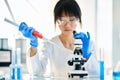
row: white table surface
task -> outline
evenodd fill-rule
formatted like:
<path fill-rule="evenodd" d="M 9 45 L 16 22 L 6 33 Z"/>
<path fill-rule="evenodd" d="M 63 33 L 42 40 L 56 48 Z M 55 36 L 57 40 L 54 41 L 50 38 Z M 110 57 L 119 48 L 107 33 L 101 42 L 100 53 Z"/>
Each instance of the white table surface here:
<path fill-rule="evenodd" d="M 51 76 L 47 76 L 47 75 L 43 77 L 43 76 L 30 76 L 27 71 L 26 65 L 25 64 L 23 69 L 23 76 L 22 77 L 24 78 L 22 80 L 103 80 L 103 79 L 100 79 L 98 76 L 91 76 L 90 75 L 84 78 L 79 78 L 77 77 L 77 78 L 51 77 Z M 6 80 L 10 80 L 10 79 L 8 79 L 9 77 L 8 77 L 9 76 L 10 70 L 9 67 L 0 67 L 0 72 L 4 72 L 5 75 L 7 75 L 8 78 Z M 113 80 L 112 75 L 105 75 L 105 77 L 104 80 Z"/>

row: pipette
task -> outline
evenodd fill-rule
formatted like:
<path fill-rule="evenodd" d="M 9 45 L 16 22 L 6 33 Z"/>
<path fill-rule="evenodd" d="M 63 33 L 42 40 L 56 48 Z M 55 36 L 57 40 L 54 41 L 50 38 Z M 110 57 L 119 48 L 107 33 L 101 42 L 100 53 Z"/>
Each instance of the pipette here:
<path fill-rule="evenodd" d="M 62 48 L 58 46 L 60 45 L 58 45 L 53 42 L 49 40 L 40 33 L 39 32 L 35 30 L 32 34 L 38 38 L 50 43 L 51 44 L 55 45 L 56 47 L 60 48 Z M 4 22 L 5 21 L 17 27 L 18 27 L 20 26 L 16 23 L 6 18 L 4 18 Z"/>
<path fill-rule="evenodd" d="M 58 45 L 44 37 L 43 35 L 42 37 L 42 34 L 35 30 L 32 34 L 40 39 L 41 39 L 50 43 L 54 45 L 56 45 L 56 47 L 60 47 Z M 18 27 L 20 26 L 16 23 L 6 18 L 3 20 L 17 27 Z"/>
<path fill-rule="evenodd" d="M 47 40 L 47 38 L 43 37 L 42 34 L 35 30 L 32 34 L 37 37 L 44 40 Z M 20 26 L 16 23 L 6 18 L 3 20 L 17 27 L 18 27 Z"/>

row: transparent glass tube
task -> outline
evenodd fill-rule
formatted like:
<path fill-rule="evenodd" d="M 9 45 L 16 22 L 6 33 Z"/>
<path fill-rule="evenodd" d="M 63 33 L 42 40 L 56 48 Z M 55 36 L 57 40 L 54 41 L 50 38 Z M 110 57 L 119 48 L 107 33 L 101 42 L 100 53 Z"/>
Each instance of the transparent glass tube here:
<path fill-rule="evenodd" d="M 113 80 L 120 80 L 120 61 L 118 61 L 113 71 Z"/>
<path fill-rule="evenodd" d="M 15 50 L 13 50 L 12 53 L 12 61 L 10 65 L 10 78 L 11 80 L 15 80 L 15 58 L 16 60 L 15 54 Z"/>
<path fill-rule="evenodd" d="M 16 53 L 17 57 L 17 62 L 15 66 L 16 67 L 15 69 L 16 73 L 15 71 L 16 75 L 16 79 L 18 80 L 22 80 L 22 71 L 21 58 L 21 49 L 19 48 L 18 47 L 16 51 L 17 55 Z"/>
<path fill-rule="evenodd" d="M 104 56 L 103 49 L 100 48 L 100 79 L 104 79 Z"/>

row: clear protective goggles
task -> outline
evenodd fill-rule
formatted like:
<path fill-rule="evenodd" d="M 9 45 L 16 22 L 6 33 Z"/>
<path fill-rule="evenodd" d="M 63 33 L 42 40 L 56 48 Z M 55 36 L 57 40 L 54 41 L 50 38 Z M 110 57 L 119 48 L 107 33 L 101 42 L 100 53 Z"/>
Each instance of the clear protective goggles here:
<path fill-rule="evenodd" d="M 58 17 L 57 23 L 58 21 L 58 25 L 63 26 L 67 23 L 69 23 L 71 25 L 76 25 L 79 20 L 78 18 L 74 17 L 60 17 L 59 19 Z"/>

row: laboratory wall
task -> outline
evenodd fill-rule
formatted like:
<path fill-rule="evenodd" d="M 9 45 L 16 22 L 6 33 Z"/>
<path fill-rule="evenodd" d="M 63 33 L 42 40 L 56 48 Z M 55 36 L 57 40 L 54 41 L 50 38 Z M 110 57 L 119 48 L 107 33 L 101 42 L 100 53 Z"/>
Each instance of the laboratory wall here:
<path fill-rule="evenodd" d="M 113 66 L 113 67 L 118 63 L 116 62 L 120 61 L 120 7 L 119 9 L 120 5 L 120 0 L 113 0 L 113 24 L 112 33 L 113 37 L 112 38 L 113 42 L 112 40 L 113 45 L 112 43 L 113 47 L 111 48 L 113 49 L 112 54 L 112 58 L 113 62 L 112 60 Z"/>
<path fill-rule="evenodd" d="M 107 69 L 111 69 L 112 67 L 112 0 L 97 0 L 97 7 L 96 12 L 97 18 L 96 25 L 97 23 L 96 30 L 96 34 L 97 34 L 96 36 L 97 50 L 98 57 L 100 58 L 100 53 L 103 53 L 104 55 L 105 68 Z"/>

